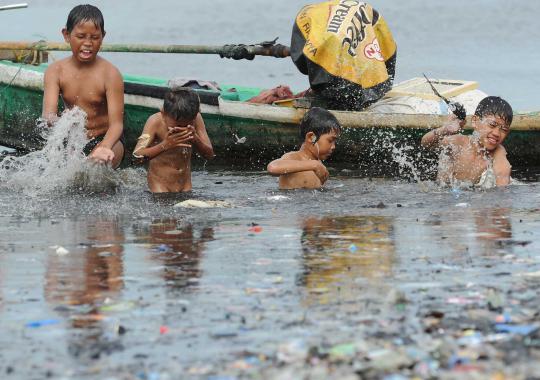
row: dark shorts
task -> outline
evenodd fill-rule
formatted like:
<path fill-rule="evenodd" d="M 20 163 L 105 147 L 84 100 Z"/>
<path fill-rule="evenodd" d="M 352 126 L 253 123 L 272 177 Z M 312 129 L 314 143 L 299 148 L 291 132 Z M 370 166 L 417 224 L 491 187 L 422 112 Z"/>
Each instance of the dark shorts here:
<path fill-rule="evenodd" d="M 85 146 L 83 149 L 83 153 L 87 156 L 93 151 L 98 144 L 102 142 L 105 136 L 106 135 L 101 135 L 91 139 Z M 124 155 L 125 157 L 125 137 L 123 133 L 122 134 L 119 140 L 122 144 L 124 147 Z M 122 157 L 122 161 L 123 159 L 124 157 Z"/>

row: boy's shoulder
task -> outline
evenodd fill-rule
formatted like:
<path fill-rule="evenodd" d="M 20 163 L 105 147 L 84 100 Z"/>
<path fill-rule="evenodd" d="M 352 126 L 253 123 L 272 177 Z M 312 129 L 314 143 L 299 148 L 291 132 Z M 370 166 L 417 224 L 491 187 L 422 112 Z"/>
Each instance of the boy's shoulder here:
<path fill-rule="evenodd" d="M 54 72 L 60 70 L 67 67 L 70 63 L 70 61 L 71 57 L 67 57 L 62 59 L 54 61 L 54 62 L 48 65 L 46 70 L 44 71 L 47 73 Z"/>
<path fill-rule="evenodd" d="M 470 136 L 460 134 L 457 134 L 453 135 L 447 136 L 442 140 L 442 144 L 445 145 L 462 146 L 468 143 L 470 139 Z"/>
<path fill-rule="evenodd" d="M 302 160 L 303 158 L 299 151 L 293 151 L 286 153 L 281 157 L 282 159 L 297 160 Z"/>
<path fill-rule="evenodd" d="M 155 129 L 159 129 L 161 127 L 165 127 L 161 113 L 162 112 L 156 112 L 148 117 L 146 124 L 151 127 Z"/>

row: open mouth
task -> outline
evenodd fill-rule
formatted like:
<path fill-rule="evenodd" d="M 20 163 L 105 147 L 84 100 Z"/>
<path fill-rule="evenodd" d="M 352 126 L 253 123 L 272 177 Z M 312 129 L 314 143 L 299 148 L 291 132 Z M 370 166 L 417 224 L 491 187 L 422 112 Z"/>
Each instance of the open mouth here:
<path fill-rule="evenodd" d="M 493 137 L 488 137 L 488 139 L 487 139 L 490 144 L 496 145 L 498 143 L 498 139 L 492 138 Z"/>
<path fill-rule="evenodd" d="M 84 59 L 88 59 L 92 57 L 93 54 L 91 50 L 83 49 L 85 50 L 81 50 L 79 56 Z"/>

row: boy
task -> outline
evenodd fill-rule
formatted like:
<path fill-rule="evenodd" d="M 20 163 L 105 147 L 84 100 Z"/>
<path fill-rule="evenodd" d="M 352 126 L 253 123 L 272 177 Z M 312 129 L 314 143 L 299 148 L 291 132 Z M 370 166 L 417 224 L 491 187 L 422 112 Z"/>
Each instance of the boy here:
<path fill-rule="evenodd" d="M 279 181 L 279 189 L 317 189 L 322 187 L 328 178 L 329 174 L 326 168 L 321 161 L 327 159 L 334 151 L 336 141 L 341 131 L 341 127 L 338 121 L 331 113 L 324 109 L 318 107 L 314 107 L 305 114 L 300 125 L 300 137 L 303 142 L 299 150 L 287 153 L 279 159 L 273 161 L 268 165 L 267 169 L 269 173 L 276 176 L 280 176 Z"/>
<path fill-rule="evenodd" d="M 198 95 L 192 90 L 188 88 L 179 88 L 175 90 L 170 90 L 165 94 L 163 107 L 160 111 L 149 117 L 133 153 L 136 158 L 146 158 L 150 160 L 147 177 L 149 188 L 152 193 L 173 192 L 186 192 L 192 190 L 191 175 L 191 162 L 192 144 L 205 159 L 212 159 L 214 155 L 212 145 L 206 131 L 204 122 L 200 113 L 200 103 Z"/>
<path fill-rule="evenodd" d="M 512 107 L 500 97 L 490 96 L 483 99 L 478 105 L 472 120 L 473 134 L 469 136 L 458 134 L 465 122 L 461 122 L 454 116 L 450 116 L 448 123 L 442 127 L 431 131 L 424 135 L 421 142 L 423 147 L 442 149 L 442 153 L 439 163 L 438 180 L 443 183 L 451 185 L 454 180 L 469 182 L 476 187 L 487 188 L 498 186 L 504 186 L 510 183 L 511 166 L 506 157 L 506 150 L 501 144 L 509 133 L 513 117 Z"/>
<path fill-rule="evenodd" d="M 105 35 L 103 15 L 98 8 L 90 5 L 79 5 L 72 9 L 68 17 L 66 25 L 62 30 L 65 41 L 70 44 L 72 52 L 71 56 L 51 64 L 45 72 L 44 83 L 43 117 L 51 124 L 57 120 L 58 97 L 61 96 L 66 107 L 71 108 L 77 106 L 87 113 L 87 135 L 91 140 L 83 150 L 94 161 L 102 163 L 110 163 L 114 169 L 119 166 L 124 154 L 124 145 L 122 141 L 123 126 L 124 86 L 121 74 L 112 64 L 97 55 Z"/>

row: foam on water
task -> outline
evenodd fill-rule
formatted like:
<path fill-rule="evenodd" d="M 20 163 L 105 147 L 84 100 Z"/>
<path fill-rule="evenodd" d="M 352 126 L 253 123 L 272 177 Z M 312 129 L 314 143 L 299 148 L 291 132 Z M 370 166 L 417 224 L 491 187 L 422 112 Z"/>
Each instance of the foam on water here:
<path fill-rule="evenodd" d="M 30 153 L 20 157 L 9 156 L 1 162 L 0 173 L 1 186 L 16 191 L 20 191 L 32 196 L 56 192 L 77 191 L 94 192 L 114 190 L 119 183 L 112 169 L 108 166 L 94 163 L 87 159 L 83 152 L 84 147 L 88 141 L 86 134 L 86 113 L 76 107 L 70 110 L 66 110 L 55 124 L 50 129 L 44 121 L 37 121 L 42 128 L 46 143 L 42 150 Z"/>

